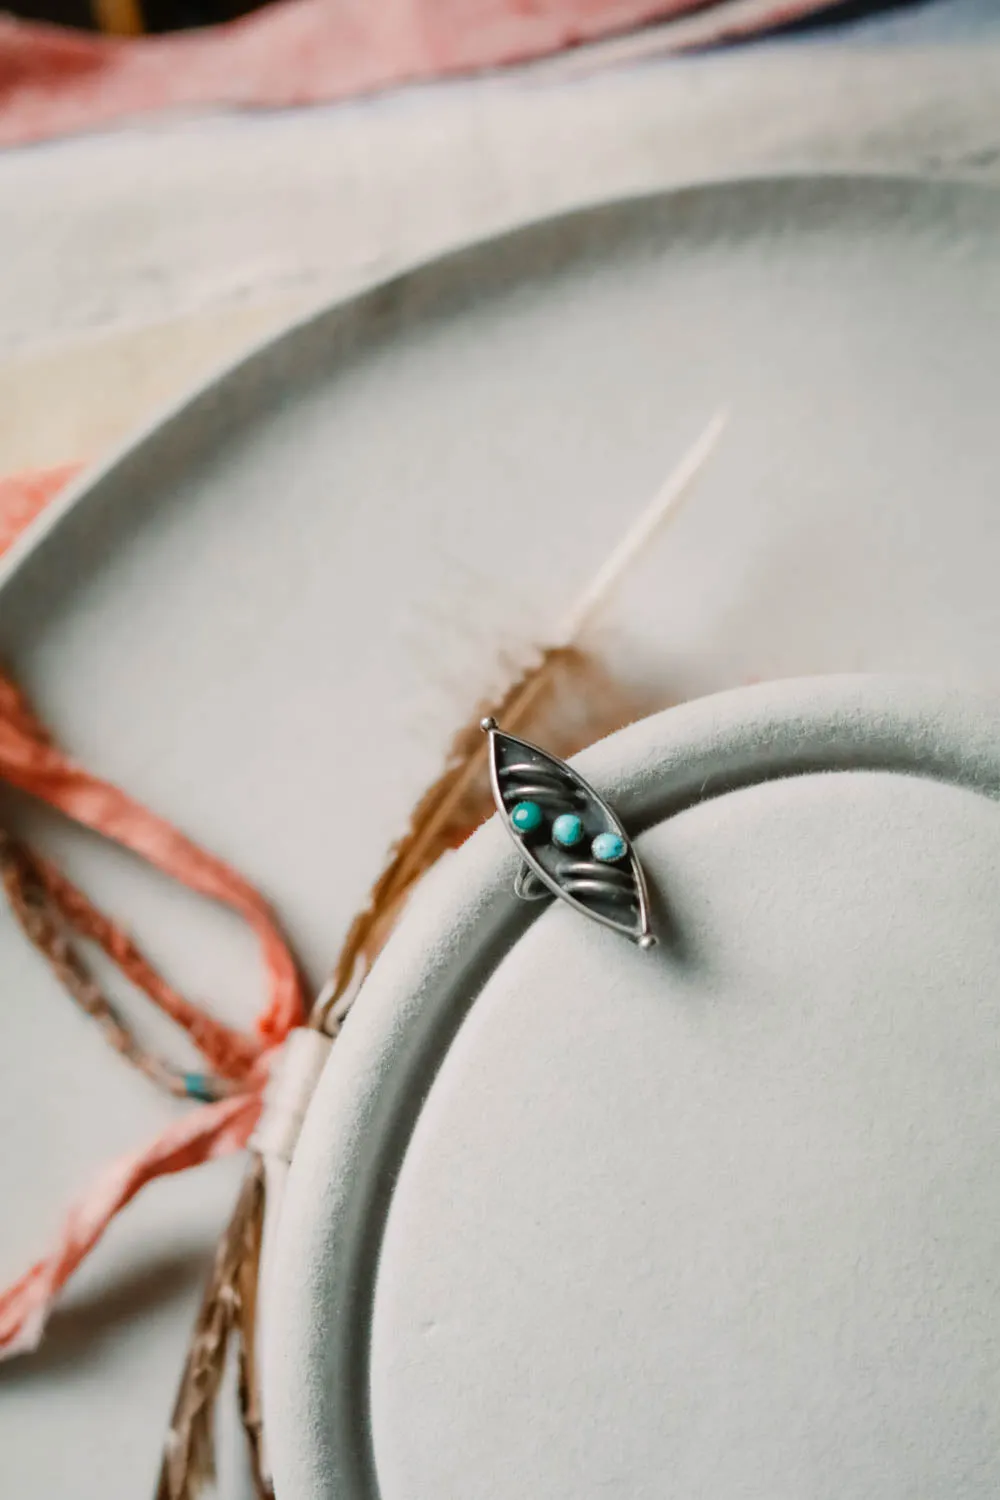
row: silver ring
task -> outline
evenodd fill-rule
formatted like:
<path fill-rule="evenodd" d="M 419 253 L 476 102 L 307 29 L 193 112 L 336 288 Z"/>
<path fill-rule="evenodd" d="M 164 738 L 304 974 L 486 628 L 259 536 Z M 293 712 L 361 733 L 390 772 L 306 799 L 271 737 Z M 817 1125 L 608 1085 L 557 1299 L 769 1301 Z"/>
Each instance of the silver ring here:
<path fill-rule="evenodd" d="M 492 717 L 480 721 L 489 741 L 490 778 L 495 804 L 523 862 L 513 887 L 520 898 L 532 901 L 551 893 L 584 915 L 625 935 L 644 950 L 657 942 L 650 926 L 648 893 L 644 874 L 629 837 L 612 808 L 573 768 L 535 745 L 502 732 Z"/>

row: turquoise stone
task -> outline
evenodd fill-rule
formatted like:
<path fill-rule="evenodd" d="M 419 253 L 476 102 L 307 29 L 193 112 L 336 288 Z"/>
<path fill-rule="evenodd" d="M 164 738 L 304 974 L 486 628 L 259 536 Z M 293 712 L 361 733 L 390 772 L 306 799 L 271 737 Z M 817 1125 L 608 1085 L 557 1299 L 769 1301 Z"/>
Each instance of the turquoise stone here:
<path fill-rule="evenodd" d="M 218 1101 L 219 1095 L 212 1079 L 207 1075 L 199 1073 L 184 1073 L 183 1078 L 184 1089 L 188 1097 L 203 1103 L 213 1103 Z"/>
<path fill-rule="evenodd" d="M 533 801 L 523 801 L 516 804 L 510 815 L 511 824 L 518 832 L 525 833 L 533 831 L 540 826 L 543 816 L 541 807 Z"/>
<path fill-rule="evenodd" d="M 552 826 L 552 836 L 554 841 L 562 847 L 569 848 L 580 842 L 584 835 L 582 819 L 574 813 L 563 813 L 556 817 Z"/>
<path fill-rule="evenodd" d="M 626 854 L 626 842 L 620 835 L 614 832 L 605 832 L 596 836 L 591 847 L 594 858 L 601 862 L 612 863 L 621 859 Z"/>

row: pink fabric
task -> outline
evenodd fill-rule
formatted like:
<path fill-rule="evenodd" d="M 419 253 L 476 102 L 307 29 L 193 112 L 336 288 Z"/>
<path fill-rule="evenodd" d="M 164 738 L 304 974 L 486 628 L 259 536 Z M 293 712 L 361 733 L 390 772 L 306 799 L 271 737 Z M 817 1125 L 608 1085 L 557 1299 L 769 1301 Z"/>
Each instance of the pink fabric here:
<path fill-rule="evenodd" d="M 59 491 L 80 472 L 81 464 L 69 463 L 50 468 L 26 470 L 0 479 L 0 555 L 8 548 L 21 532 Z"/>
<path fill-rule="evenodd" d="M 177 995 L 157 975 L 147 992 L 193 1039 L 218 1072 L 233 1081 L 238 1092 L 221 1102 L 194 1108 L 145 1147 L 111 1164 L 69 1210 L 54 1249 L 0 1295 L 0 1359 L 36 1348 L 59 1291 L 120 1210 L 151 1180 L 244 1148 L 256 1122 L 269 1063 L 291 1029 L 305 1021 L 304 996 L 295 962 L 263 897 L 235 871 L 115 787 L 85 771 L 56 746 L 16 685 L 0 672 L 0 780 L 55 807 L 75 821 L 128 848 L 189 887 L 238 911 L 257 934 L 268 979 L 267 1001 L 252 1033 L 239 1033 Z M 0 480 L 0 553 L 76 471 L 75 464 Z M 56 871 L 49 870 L 52 887 L 85 901 Z M 111 944 L 122 931 L 107 921 Z"/>
<path fill-rule="evenodd" d="M 26 1353 L 38 1346 L 57 1294 L 101 1236 L 113 1218 L 148 1181 L 244 1148 L 255 1124 L 260 1108 L 260 1095 L 257 1091 L 192 1111 L 172 1125 L 145 1149 L 113 1162 L 69 1210 L 56 1249 L 0 1295 L 0 1359 Z"/>
<path fill-rule="evenodd" d="M 761 0 L 748 23 L 735 20 L 732 0 L 715 7 L 710 0 L 376 0 L 282 0 L 225 26 L 152 38 L 124 39 L 96 36 L 0 17 L 0 145 L 9 145 L 91 128 L 143 112 L 179 106 L 285 106 L 336 100 L 415 80 L 485 69 L 541 57 L 575 45 L 703 10 L 720 12 L 719 36 L 736 36 L 817 9 L 829 0 Z"/>
<path fill-rule="evenodd" d="M 302 996 L 296 967 L 265 901 L 235 870 L 200 848 L 165 821 L 115 787 L 84 770 L 51 743 L 14 684 L 0 675 L 0 780 L 52 806 L 76 822 L 125 847 L 195 891 L 236 910 L 258 935 L 270 981 L 270 1000 L 256 1022 L 260 1040 L 254 1047 L 255 1054 L 283 1039 L 289 1028 L 302 1020 Z"/>

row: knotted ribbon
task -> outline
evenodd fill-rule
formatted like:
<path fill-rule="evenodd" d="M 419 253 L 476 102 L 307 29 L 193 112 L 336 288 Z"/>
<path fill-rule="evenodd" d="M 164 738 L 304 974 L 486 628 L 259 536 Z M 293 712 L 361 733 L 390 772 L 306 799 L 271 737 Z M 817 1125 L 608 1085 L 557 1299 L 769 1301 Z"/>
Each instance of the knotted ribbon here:
<path fill-rule="evenodd" d="M 0 779 L 133 853 L 195 891 L 235 910 L 250 926 L 258 938 L 267 978 L 267 999 L 251 1033 L 235 1031 L 177 993 L 141 959 L 127 935 L 43 860 L 34 862 L 46 890 L 77 929 L 100 943 L 158 1006 L 187 1033 L 216 1075 L 230 1087 L 225 1097 L 187 1112 L 141 1149 L 112 1162 L 70 1208 L 55 1247 L 0 1295 L 0 1359 L 37 1348 L 57 1295 L 113 1219 L 149 1181 L 245 1148 L 256 1123 L 270 1063 L 290 1031 L 306 1020 L 303 989 L 295 961 L 266 901 L 242 876 L 113 785 L 87 772 L 57 747 L 12 679 L 0 672 Z"/>

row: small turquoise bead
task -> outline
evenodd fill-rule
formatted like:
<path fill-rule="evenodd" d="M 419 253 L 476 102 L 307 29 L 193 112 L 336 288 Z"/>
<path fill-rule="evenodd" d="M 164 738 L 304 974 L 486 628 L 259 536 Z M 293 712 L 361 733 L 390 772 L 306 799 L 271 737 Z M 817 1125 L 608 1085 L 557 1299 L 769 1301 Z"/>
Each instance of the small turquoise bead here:
<path fill-rule="evenodd" d="M 184 1073 L 183 1082 L 187 1096 L 199 1102 L 208 1103 L 217 1102 L 219 1095 L 212 1079 L 206 1075 L 199 1073 Z"/>
<path fill-rule="evenodd" d="M 541 807 L 533 801 L 522 801 L 515 806 L 510 815 L 511 824 L 518 832 L 525 833 L 533 831 L 540 826 L 543 816 Z"/>
<path fill-rule="evenodd" d="M 580 842 L 584 834 L 582 819 L 578 815 L 571 813 L 563 813 L 556 817 L 552 826 L 552 836 L 554 841 L 562 847 L 569 848 Z"/>
<path fill-rule="evenodd" d="M 605 832 L 596 836 L 591 847 L 594 858 L 601 862 L 612 863 L 621 859 L 626 854 L 626 842 L 619 834 L 612 832 Z"/>

